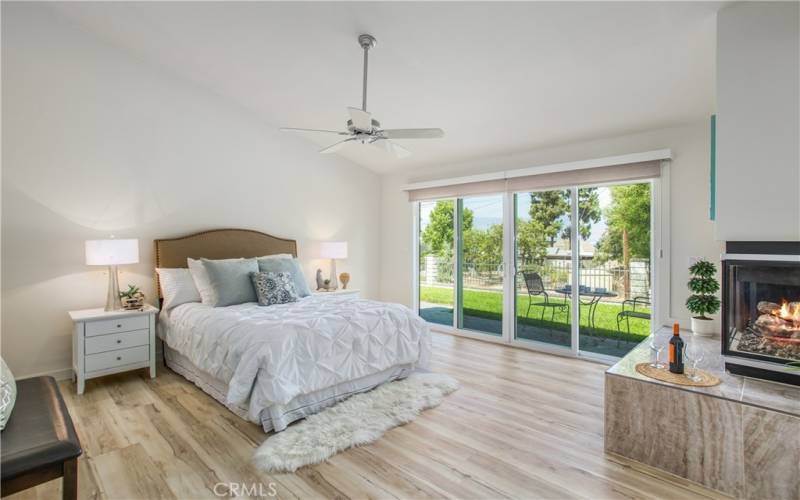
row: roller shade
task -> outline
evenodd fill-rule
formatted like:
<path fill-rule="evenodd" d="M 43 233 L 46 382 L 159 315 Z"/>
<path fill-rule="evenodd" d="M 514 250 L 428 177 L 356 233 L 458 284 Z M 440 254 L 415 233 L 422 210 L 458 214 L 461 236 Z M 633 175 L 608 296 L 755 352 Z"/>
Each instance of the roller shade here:
<path fill-rule="evenodd" d="M 452 184 L 441 183 L 435 186 L 411 186 L 406 188 L 410 201 L 430 200 L 507 192 L 531 191 L 574 186 L 580 186 L 651 179 L 660 177 L 662 160 L 643 161 L 602 166 L 589 166 L 552 172 L 535 173 L 536 169 L 518 170 L 498 173 L 496 178 L 489 180 L 473 181 L 467 178 L 454 179 Z"/>
<path fill-rule="evenodd" d="M 601 184 L 611 182 L 621 182 L 642 180 L 660 177 L 660 161 L 645 162 L 610 166 L 526 176 L 508 178 L 506 191 L 532 191 L 559 187 Z"/>
<path fill-rule="evenodd" d="M 447 198 L 451 198 L 475 195 L 503 192 L 506 190 L 506 179 L 456 184 L 448 186 L 434 187 L 411 190 L 409 192 L 409 201 L 420 201 Z"/>

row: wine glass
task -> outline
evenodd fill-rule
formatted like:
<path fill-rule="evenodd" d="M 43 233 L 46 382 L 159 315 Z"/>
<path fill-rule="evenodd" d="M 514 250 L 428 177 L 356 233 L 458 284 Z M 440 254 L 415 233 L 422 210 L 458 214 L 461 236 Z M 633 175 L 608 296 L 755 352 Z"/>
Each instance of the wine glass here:
<path fill-rule="evenodd" d="M 664 368 L 666 365 L 660 362 L 660 355 L 668 343 L 670 338 L 669 332 L 658 330 L 651 335 L 650 344 L 650 349 L 655 352 L 655 361 L 650 364 L 651 367 L 658 369 Z"/>
<path fill-rule="evenodd" d="M 703 360 L 705 356 L 705 351 L 697 341 L 693 341 L 686 344 L 684 348 L 684 356 L 692 365 L 691 374 L 687 377 L 694 382 L 699 382 L 703 378 L 697 374 L 697 367 Z"/>

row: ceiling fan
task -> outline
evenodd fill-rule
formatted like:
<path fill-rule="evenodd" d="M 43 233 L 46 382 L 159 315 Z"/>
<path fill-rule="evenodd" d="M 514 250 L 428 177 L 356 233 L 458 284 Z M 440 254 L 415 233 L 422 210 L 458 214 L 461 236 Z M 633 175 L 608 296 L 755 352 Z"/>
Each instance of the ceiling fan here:
<path fill-rule="evenodd" d="M 358 41 L 364 52 L 363 61 L 363 81 L 362 108 L 347 107 L 350 117 L 346 124 L 347 131 L 339 131 L 283 127 L 280 131 L 297 132 L 328 133 L 347 137 L 319 151 L 321 153 L 334 153 L 348 143 L 359 143 L 380 148 L 399 158 L 409 156 L 412 152 L 389 139 L 425 139 L 440 138 L 444 136 L 444 131 L 439 128 L 395 129 L 382 129 L 379 122 L 373 118 L 367 110 L 367 91 L 368 51 L 376 46 L 376 39 L 368 34 L 363 34 L 358 37 Z"/>

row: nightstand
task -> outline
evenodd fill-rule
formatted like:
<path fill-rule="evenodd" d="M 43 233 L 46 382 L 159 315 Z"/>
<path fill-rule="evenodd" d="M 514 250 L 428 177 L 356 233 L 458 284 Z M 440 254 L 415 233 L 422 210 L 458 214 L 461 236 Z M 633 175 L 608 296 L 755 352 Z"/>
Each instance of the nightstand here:
<path fill-rule="evenodd" d="M 338 289 L 333 291 L 325 291 L 321 290 L 312 292 L 313 295 L 318 296 L 340 296 L 344 295 L 348 296 L 352 296 L 355 298 L 360 298 L 360 289 Z"/>
<path fill-rule="evenodd" d="M 73 365 L 74 377 L 77 381 L 77 394 L 83 394 L 86 379 L 98 377 L 149 366 L 151 379 L 156 376 L 155 341 L 155 318 L 158 308 L 146 304 L 143 309 L 130 311 L 126 310 L 106 311 L 102 308 L 73 311 L 68 312 L 75 325 L 73 337 Z"/>

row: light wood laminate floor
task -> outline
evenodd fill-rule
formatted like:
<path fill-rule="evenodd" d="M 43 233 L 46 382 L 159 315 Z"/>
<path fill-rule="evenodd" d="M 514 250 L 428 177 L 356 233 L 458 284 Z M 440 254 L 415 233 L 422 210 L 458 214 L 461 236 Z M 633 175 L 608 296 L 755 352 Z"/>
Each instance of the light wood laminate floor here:
<path fill-rule="evenodd" d="M 147 378 L 144 370 L 87 381 L 86 393 L 79 397 L 69 380 L 60 384 L 85 451 L 79 463 L 80 498 L 213 498 L 216 483 L 261 484 L 262 493 L 277 492 L 277 498 L 417 498 L 440 497 L 477 498 L 717 498 L 721 495 L 689 482 L 603 453 L 603 365 L 435 333 L 432 370 L 453 375 L 463 384 L 461 389 L 408 425 L 391 430 L 375 444 L 342 452 L 324 463 L 289 474 L 265 474 L 248 464 L 254 449 L 266 438 L 259 427 L 241 420 L 177 374 L 161 366 L 155 380 Z M 11 498 L 60 498 L 60 479 L 16 495 Z M 216 487 L 217 492 L 225 492 L 225 485 Z"/>

